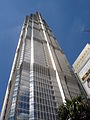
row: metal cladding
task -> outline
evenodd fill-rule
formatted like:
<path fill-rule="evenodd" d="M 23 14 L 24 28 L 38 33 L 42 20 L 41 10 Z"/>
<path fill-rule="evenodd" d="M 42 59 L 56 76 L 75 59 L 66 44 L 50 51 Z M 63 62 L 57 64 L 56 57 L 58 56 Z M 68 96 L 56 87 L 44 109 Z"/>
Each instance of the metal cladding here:
<path fill-rule="evenodd" d="M 16 52 L 12 68 L 11 73 L 6 92 L 5 97 L 3 103 L 1 114 L 1 120 L 57 120 L 57 112 L 58 106 L 62 104 L 64 102 L 65 104 L 65 98 L 71 99 L 80 94 L 80 90 L 76 79 L 75 76 L 72 71 L 64 53 L 59 46 L 52 32 L 47 24 L 43 19 L 40 14 L 40 13 L 36 12 L 36 13 L 26 17 L 25 21 L 22 28 L 21 33 L 16 51 Z"/>

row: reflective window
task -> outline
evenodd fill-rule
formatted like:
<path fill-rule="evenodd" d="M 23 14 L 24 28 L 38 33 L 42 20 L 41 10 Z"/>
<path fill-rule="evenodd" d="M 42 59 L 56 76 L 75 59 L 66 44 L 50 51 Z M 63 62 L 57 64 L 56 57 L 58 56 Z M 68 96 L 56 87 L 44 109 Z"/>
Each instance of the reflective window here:
<path fill-rule="evenodd" d="M 14 117 L 10 117 L 9 120 L 14 120 Z"/>

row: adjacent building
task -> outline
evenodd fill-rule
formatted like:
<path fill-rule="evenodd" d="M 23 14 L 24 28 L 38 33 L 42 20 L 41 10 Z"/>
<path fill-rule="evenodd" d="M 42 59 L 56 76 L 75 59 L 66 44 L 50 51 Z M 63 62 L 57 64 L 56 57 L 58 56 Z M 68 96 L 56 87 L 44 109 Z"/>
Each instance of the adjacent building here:
<path fill-rule="evenodd" d="M 90 44 L 87 44 L 78 57 L 74 63 L 73 66 L 75 72 L 78 76 L 79 77 L 82 84 L 86 92 L 87 96 L 87 98 L 89 98 L 90 100 Z"/>
<path fill-rule="evenodd" d="M 40 14 L 41 13 L 36 13 L 26 17 L 26 18 L 23 25 L 20 36 L 15 55 L 11 72 L 7 88 L 2 107 L 1 114 L 1 120 L 57 120 L 57 112 L 58 106 L 65 102 L 65 98 L 71 99 L 80 94 L 80 90 L 77 81 L 73 72 L 71 69 L 66 57 L 64 53 L 57 42 L 57 41 L 53 34 L 51 30 Z"/>

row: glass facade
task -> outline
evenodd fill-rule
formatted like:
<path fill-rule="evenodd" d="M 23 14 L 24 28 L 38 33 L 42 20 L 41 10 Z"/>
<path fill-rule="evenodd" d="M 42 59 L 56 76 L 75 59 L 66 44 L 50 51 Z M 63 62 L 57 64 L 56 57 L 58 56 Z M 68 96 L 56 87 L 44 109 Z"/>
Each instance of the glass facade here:
<path fill-rule="evenodd" d="M 77 83 L 76 79 L 73 73 L 70 68 L 69 64 L 66 58 L 64 53 L 59 46 L 52 32 L 47 24 L 43 19 L 40 14 L 41 13 L 36 13 L 35 14 L 31 14 L 31 15 L 26 17 L 21 33 L 19 41 L 17 48 L 13 65 L 8 85 L 6 94 L 5 96 L 3 105 L 1 113 L 1 120 L 57 120 L 57 114 L 58 106 L 62 104 L 65 100 L 65 98 L 71 99 L 77 95 L 80 94 L 80 90 Z"/>

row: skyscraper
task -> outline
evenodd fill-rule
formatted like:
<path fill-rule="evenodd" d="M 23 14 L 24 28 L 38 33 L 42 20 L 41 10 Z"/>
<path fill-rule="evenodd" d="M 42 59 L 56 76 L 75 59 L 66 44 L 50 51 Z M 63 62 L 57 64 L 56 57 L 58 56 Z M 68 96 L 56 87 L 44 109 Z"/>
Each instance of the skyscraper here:
<path fill-rule="evenodd" d="M 51 30 L 47 24 L 43 19 L 40 14 L 41 13 L 36 13 L 26 17 L 25 21 L 22 28 L 21 33 L 16 51 L 14 60 L 9 80 L 5 96 L 3 103 L 1 114 L 1 120 L 57 120 L 57 110 L 58 106 L 65 102 L 65 98 L 71 99 L 81 93 L 76 79 L 74 74 L 71 69 L 69 64 L 64 53 L 60 47 L 59 46 Z"/>

